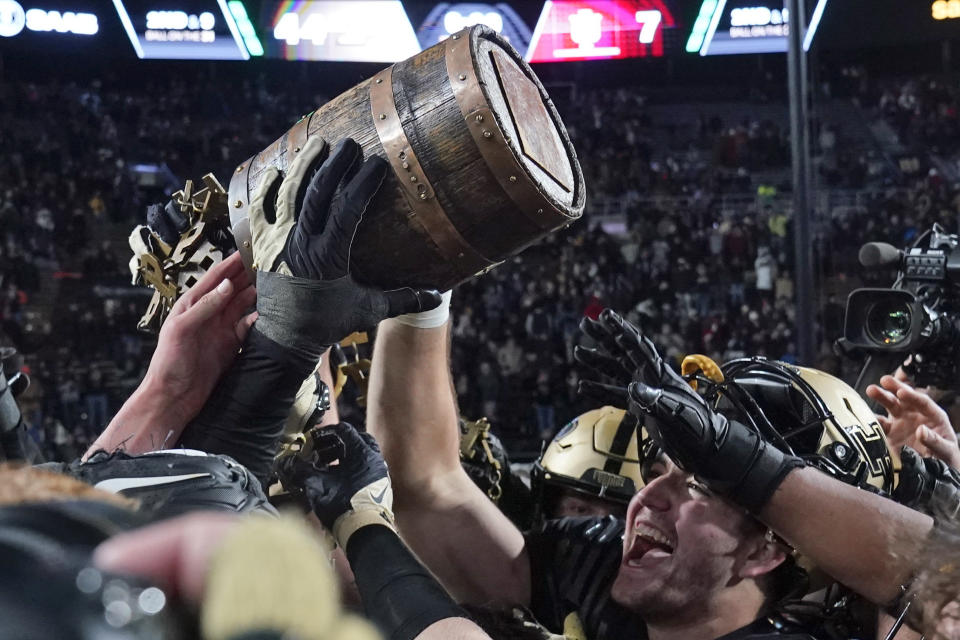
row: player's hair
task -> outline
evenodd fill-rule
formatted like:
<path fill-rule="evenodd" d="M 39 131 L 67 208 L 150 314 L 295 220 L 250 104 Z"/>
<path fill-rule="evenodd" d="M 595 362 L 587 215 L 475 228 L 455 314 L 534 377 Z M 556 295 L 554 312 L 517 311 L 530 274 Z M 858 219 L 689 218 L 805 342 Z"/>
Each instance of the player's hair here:
<path fill-rule="evenodd" d="M 0 506 L 68 500 L 95 500 L 129 508 L 136 508 L 137 502 L 127 498 L 97 489 L 83 482 L 62 474 L 36 468 L 20 463 L 1 463 L 0 468 Z"/>
<path fill-rule="evenodd" d="M 954 516 L 937 518 L 935 527 L 925 541 L 906 541 L 894 547 L 900 549 L 909 549 L 918 570 L 904 601 L 912 603 L 908 619 L 910 626 L 922 632 L 927 640 L 948 640 L 960 627 L 960 563 L 957 559 L 957 553 L 960 548 L 960 519 Z M 947 625 L 953 631 L 948 635 L 943 635 Z"/>

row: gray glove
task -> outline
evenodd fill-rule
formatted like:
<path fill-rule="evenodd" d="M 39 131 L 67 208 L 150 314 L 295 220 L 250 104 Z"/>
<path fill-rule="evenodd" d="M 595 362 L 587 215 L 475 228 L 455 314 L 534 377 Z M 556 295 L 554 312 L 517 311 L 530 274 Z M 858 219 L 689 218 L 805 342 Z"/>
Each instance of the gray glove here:
<path fill-rule="evenodd" d="M 362 153 L 358 143 L 347 139 L 338 144 L 312 177 L 299 205 L 298 189 L 327 147 L 318 139 L 311 139 L 278 186 L 279 172 L 264 181 L 251 207 L 251 230 L 254 246 L 254 266 L 258 268 L 257 281 L 259 318 L 254 328 L 270 339 L 316 361 L 327 347 L 353 332 L 372 329 L 383 319 L 406 313 L 416 313 L 437 307 L 442 299 L 437 291 L 406 288 L 387 291 L 357 283 L 351 275 L 351 247 L 363 215 L 382 183 L 387 171 L 387 162 L 375 155 L 361 163 Z M 294 221 L 293 210 L 299 210 L 300 216 Z"/>
<path fill-rule="evenodd" d="M 15 349 L 6 347 L 0 347 L 0 460 L 29 460 L 28 437 L 19 407 L 15 398 L 29 386 L 29 378 L 20 369 L 20 360 Z"/>

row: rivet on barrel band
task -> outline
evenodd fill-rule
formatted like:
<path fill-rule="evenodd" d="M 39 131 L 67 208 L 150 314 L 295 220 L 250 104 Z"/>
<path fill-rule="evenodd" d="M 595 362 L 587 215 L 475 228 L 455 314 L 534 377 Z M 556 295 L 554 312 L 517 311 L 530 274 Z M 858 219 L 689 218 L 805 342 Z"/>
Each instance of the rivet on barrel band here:
<path fill-rule="evenodd" d="M 433 189 L 418 160 L 417 155 L 405 133 L 397 109 L 393 92 L 392 67 L 379 73 L 369 90 L 369 99 L 372 119 L 381 145 L 405 196 L 409 206 L 424 234 L 431 239 L 443 257 L 463 268 L 475 271 L 496 263 L 476 251 L 455 227 L 440 204 Z M 409 181 L 401 178 L 403 171 L 410 172 Z"/>
<path fill-rule="evenodd" d="M 454 43 L 450 38 L 445 43 L 445 59 L 449 83 L 469 131 L 487 165 L 505 193 L 527 217 L 544 230 L 554 229 L 558 221 L 557 216 L 562 214 L 545 196 L 543 192 L 528 178 L 524 168 L 516 154 L 507 131 L 503 129 L 495 116 L 488 97 L 476 73 L 470 42 Z M 457 81 L 465 74 L 469 78 L 465 81 Z M 511 176 L 517 177 L 516 181 L 510 180 Z"/>

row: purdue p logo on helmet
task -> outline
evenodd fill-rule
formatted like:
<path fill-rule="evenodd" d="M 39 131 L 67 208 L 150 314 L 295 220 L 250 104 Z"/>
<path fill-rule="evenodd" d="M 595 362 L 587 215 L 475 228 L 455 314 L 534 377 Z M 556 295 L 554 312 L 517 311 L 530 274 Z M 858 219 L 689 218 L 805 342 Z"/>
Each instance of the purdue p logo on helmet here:
<path fill-rule="evenodd" d="M 897 453 L 890 450 L 883 432 L 874 414 L 856 391 L 840 379 L 819 370 L 758 358 L 732 360 L 722 367 L 726 382 L 715 389 L 716 408 L 728 416 L 746 422 L 781 450 L 799 456 L 815 467 L 848 483 L 890 494 L 899 482 L 900 461 Z"/>

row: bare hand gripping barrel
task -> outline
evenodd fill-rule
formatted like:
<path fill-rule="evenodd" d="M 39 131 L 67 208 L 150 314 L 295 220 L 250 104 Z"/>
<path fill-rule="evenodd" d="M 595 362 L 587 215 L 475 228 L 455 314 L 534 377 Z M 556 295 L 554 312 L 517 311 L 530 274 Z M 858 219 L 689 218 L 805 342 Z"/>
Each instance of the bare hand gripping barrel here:
<path fill-rule="evenodd" d="M 583 176 L 565 128 L 541 83 L 515 50 L 492 30 L 476 25 L 407 60 L 393 65 L 306 116 L 271 146 L 236 168 L 229 189 L 232 228 L 247 266 L 251 264 L 248 206 L 265 170 L 272 165 L 284 170 L 309 137 L 320 136 L 332 143 L 349 136 L 361 145 L 366 156 L 377 154 L 387 159 L 393 169 L 359 229 L 352 259 L 357 279 L 384 287 L 403 286 L 429 287 L 445 290 L 501 262 L 552 231 L 570 224 L 582 215 L 585 199 Z"/>

